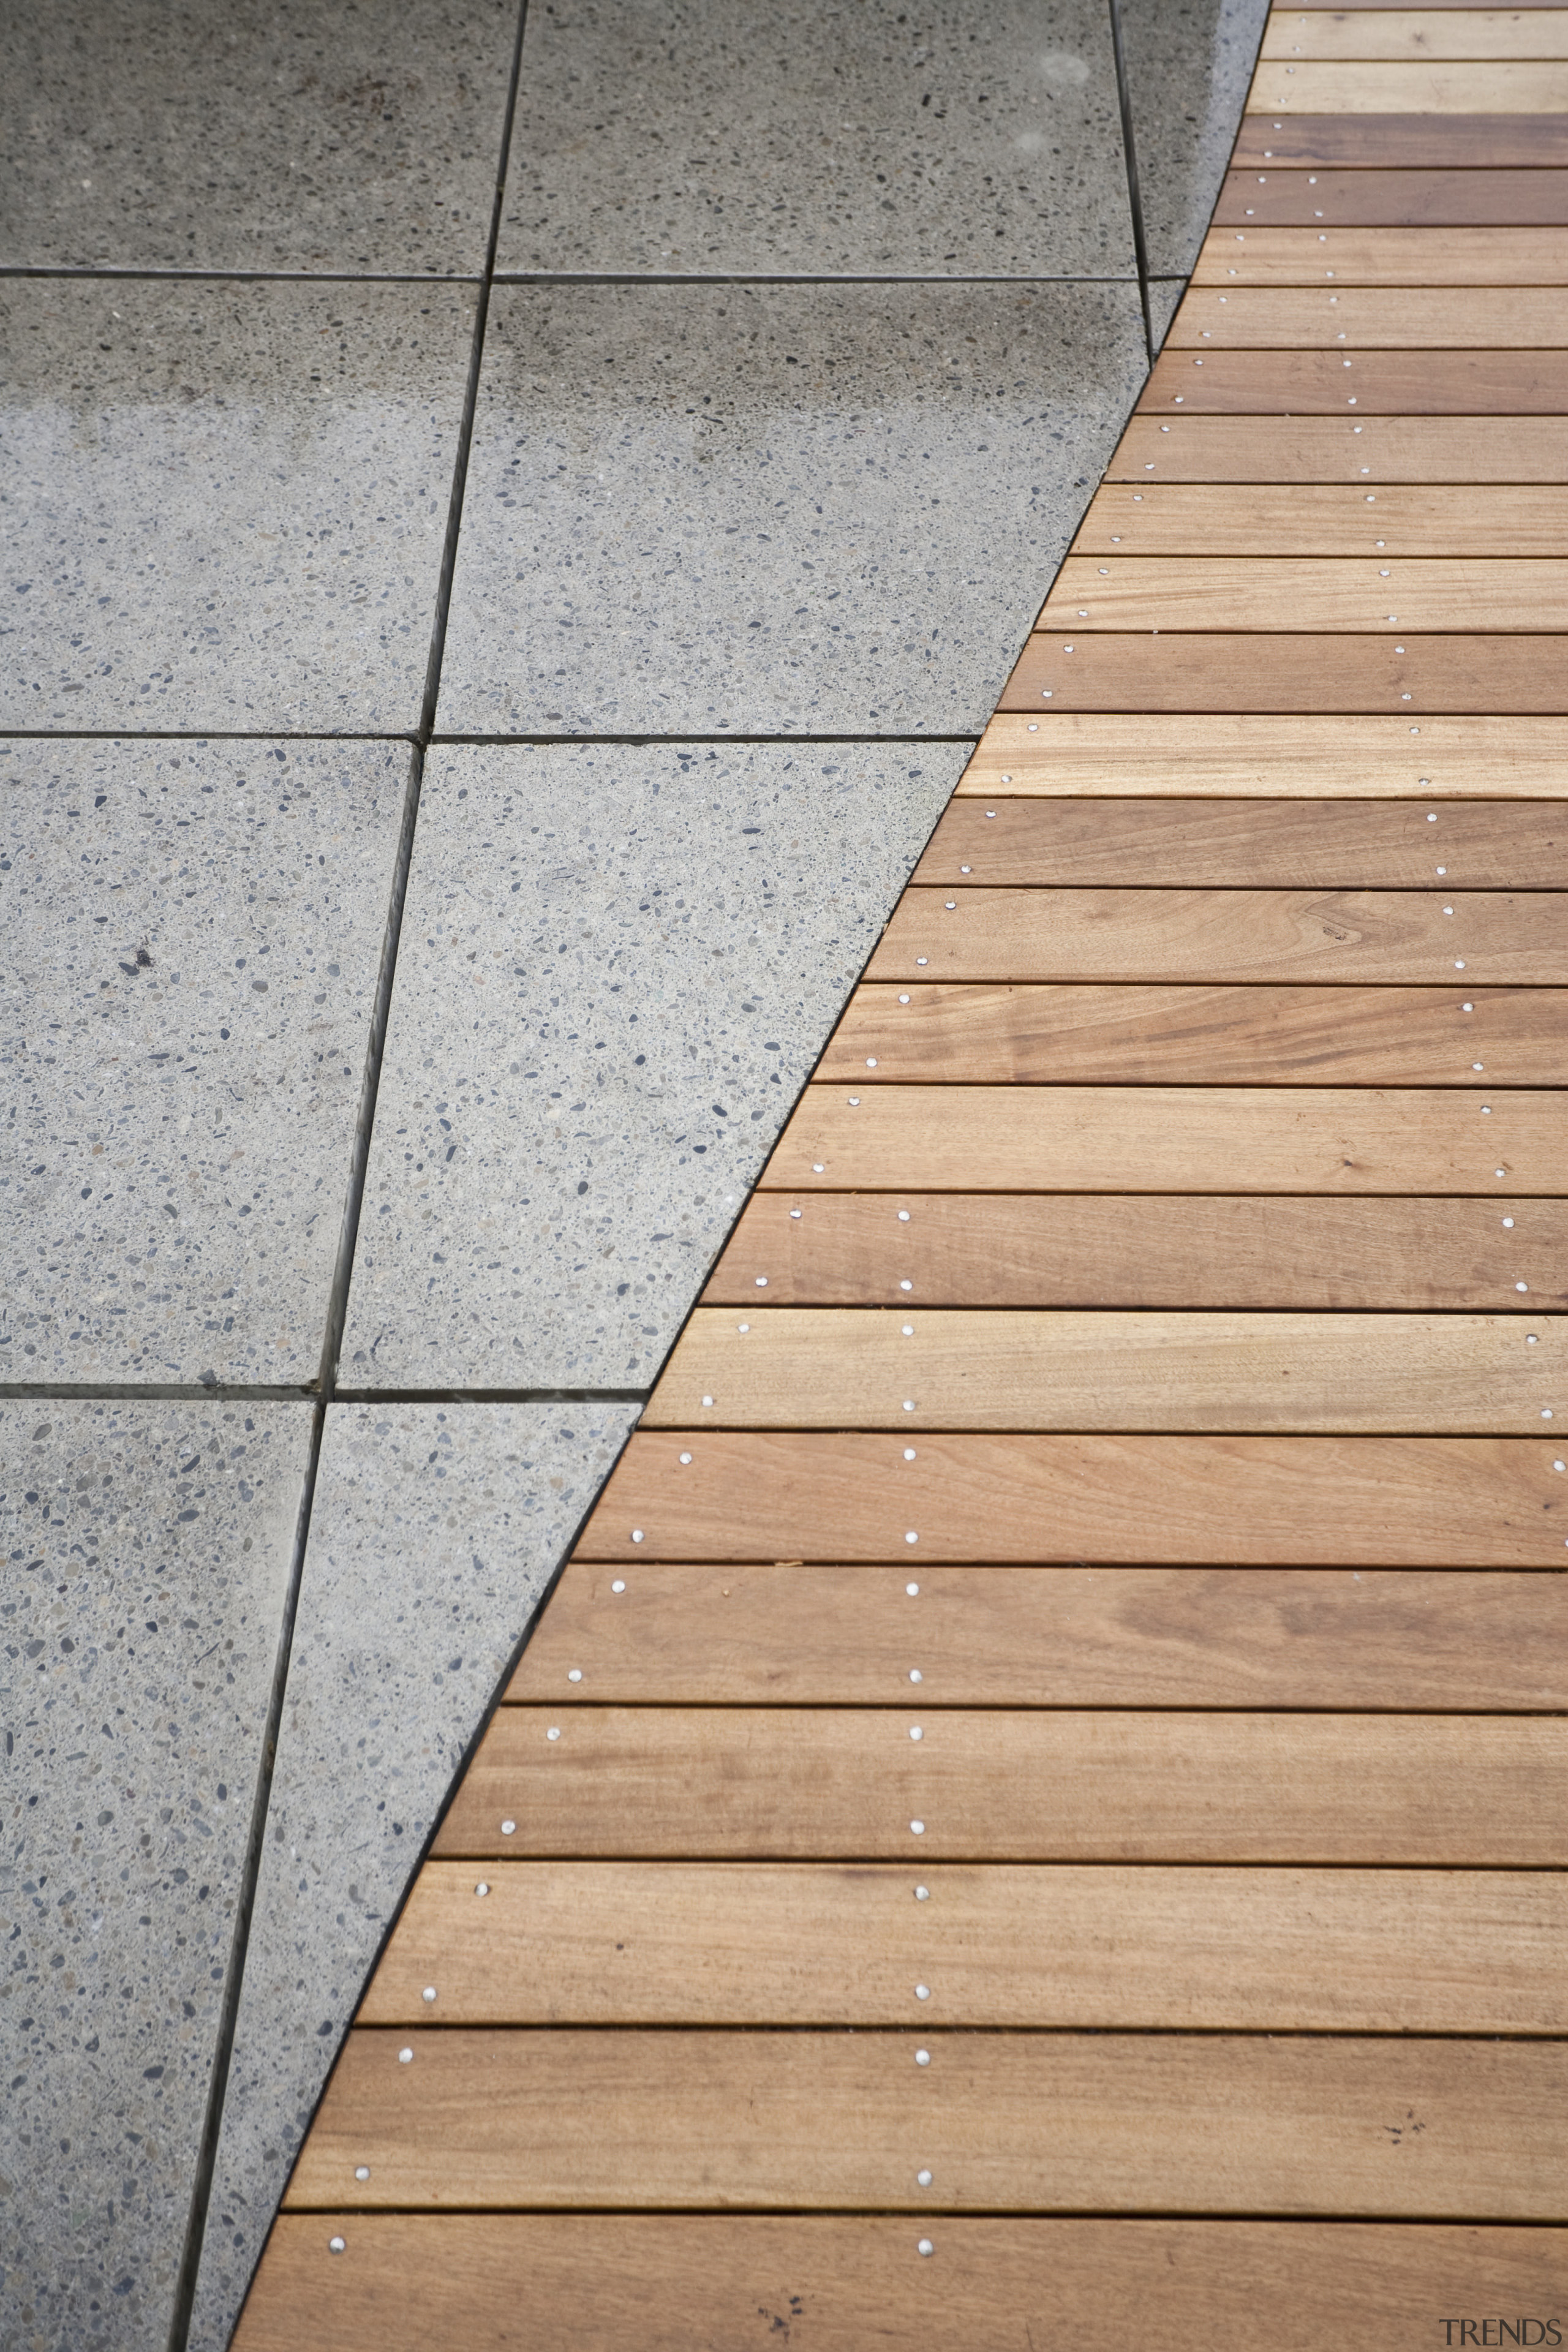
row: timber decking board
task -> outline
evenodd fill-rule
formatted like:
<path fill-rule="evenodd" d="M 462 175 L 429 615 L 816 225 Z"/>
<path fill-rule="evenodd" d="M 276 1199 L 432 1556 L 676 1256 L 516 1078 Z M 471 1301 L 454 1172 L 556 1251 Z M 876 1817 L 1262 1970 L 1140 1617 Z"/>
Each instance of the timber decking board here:
<path fill-rule="evenodd" d="M 1298 62 L 1261 61 L 1256 70 L 1247 101 L 1247 111 L 1269 115 L 1354 113 L 1496 114 L 1554 112 L 1568 110 L 1568 63 L 1548 60 L 1404 62 L 1301 60 Z"/>
<path fill-rule="evenodd" d="M 582 1534 L 581 1556 L 593 1559 L 907 1561 L 911 1575 L 927 1562 L 1242 1566 L 1563 1569 L 1568 1542 L 1568 1475 L 1555 1469 L 1563 1439 L 1393 1437 L 923 1434 L 917 1447 L 895 1433 L 705 1433 L 685 1436 L 639 1431 L 633 1435 Z"/>
<path fill-rule="evenodd" d="M 1273 1708 L 1386 1711 L 1561 1709 L 1568 1706 L 1568 1580 L 1560 1574 L 1358 1569 L 1053 1568 L 774 1566 L 647 1561 L 628 1571 L 580 1560 L 568 1565 L 504 1695 L 510 1702 L 688 1705 L 893 1705 L 912 1696 L 908 1664 L 918 1634 L 922 1706 Z"/>
<path fill-rule="evenodd" d="M 480 1901 L 472 1865 L 434 1863 L 423 1869 L 357 2014 L 358 2025 L 950 2026 L 1286 2032 L 1555 2033 L 1568 2026 L 1568 1993 L 1560 1958 L 1568 1932 L 1568 1884 L 1559 1874 L 927 1864 L 927 1902 L 913 1902 L 909 1866 L 539 1863 L 494 1864 Z"/>
<path fill-rule="evenodd" d="M 1568 1204 L 1537 1200 L 1345 1199 L 1193 1195 L 810 1194 L 761 1192 L 749 1202 L 702 1294 L 703 1305 L 779 1305 L 919 1304 L 931 1307 L 1061 1306 L 1560 1312 L 1568 1303 Z"/>
<path fill-rule="evenodd" d="M 1561 561 L 1510 558 L 1416 558 L 1376 546 L 1367 524 L 1381 518 L 1363 502 L 1362 551 L 1351 558 L 1131 554 L 1113 548 L 1065 560 L 1036 626 L 1054 632 L 1179 630 L 1376 633 L 1396 637 L 1410 632 L 1524 631 L 1534 635 L 1568 625 L 1568 576 Z"/>
<path fill-rule="evenodd" d="M 1554 288 L 1342 288 L 1201 287 L 1187 293 L 1166 336 L 1163 352 L 1235 348 L 1300 350 L 1319 346 L 1362 350 L 1561 347 L 1568 342 L 1568 293 Z M 1521 501 L 1532 522 L 1540 506 Z"/>
<path fill-rule="evenodd" d="M 1173 404 L 1208 414 L 1304 415 L 1357 411 L 1363 415 L 1489 416 L 1568 414 L 1568 354 L 1551 350 L 1503 351 L 1358 351 L 1352 359 L 1331 351 L 1213 350 L 1205 356 L 1184 351 L 1161 353 L 1139 399 L 1138 414 L 1167 415 Z"/>
<path fill-rule="evenodd" d="M 1249 224 L 1244 228 L 1211 228 L 1205 236 L 1193 273 L 1193 284 L 1261 283 L 1281 285 L 1317 285 L 1331 279 L 1347 284 L 1428 286 L 1562 285 L 1568 282 L 1568 249 L 1561 235 L 1552 227 L 1338 227 L 1270 228 Z M 1560 480 L 1560 467 L 1542 478 Z"/>
<path fill-rule="evenodd" d="M 1366 2038 L 871 2032 L 481 2031 L 352 2031 L 286 2194 L 286 2210 L 356 2201 L 370 2209 L 413 2205 L 826 2209 L 860 2206 L 920 2212 L 1005 2209 L 1310 2214 L 1352 2210 L 1369 2217 L 1556 2219 L 1568 2160 L 1568 2051 L 1552 2042 Z"/>
<path fill-rule="evenodd" d="M 1568 467 L 1568 419 L 1538 417 L 1510 418 L 1503 430 L 1492 419 L 1369 416 L 1363 425 L 1345 417 L 1176 415 L 1164 421 L 1137 414 L 1131 420 L 1104 478 L 1140 488 L 1152 479 L 1229 484 L 1351 483 L 1365 492 L 1393 482 L 1439 485 L 1500 483 L 1560 485 Z"/>
<path fill-rule="evenodd" d="M 1561 59 L 1568 56 L 1568 9 L 1542 6 L 1525 11 L 1508 7 L 1457 9 L 1436 16 L 1422 9 L 1365 8 L 1325 10 L 1309 14 L 1279 6 L 1271 11 L 1265 26 L 1258 58 L 1267 62 L 1292 63 L 1300 58 L 1348 60 L 1401 60 Z"/>
<path fill-rule="evenodd" d="M 1568 994 L 1556 991 L 1490 991 L 1464 1001 L 1457 989 L 1232 987 L 919 982 L 905 990 L 866 986 L 857 991 L 818 1066 L 816 1077 L 868 1083 L 1023 1083 L 1461 1086 L 1483 1090 L 1500 1085 L 1568 1085 Z"/>
<path fill-rule="evenodd" d="M 517 2352 L 520 2281 L 526 2281 L 529 2352 L 691 2352 L 692 2345 L 737 2346 L 793 2328 L 808 2314 L 816 2352 L 1006 2352 L 1066 2340 L 1081 2352 L 1122 2352 L 1159 2310 L 1161 2352 L 1204 2352 L 1246 2336 L 1268 2312 L 1271 2352 L 1317 2352 L 1362 2334 L 1395 2341 L 1413 2310 L 1467 2313 L 1555 2311 L 1568 2295 L 1568 2231 L 1553 2228 L 1142 2220 L 927 2220 L 901 2218 L 542 2214 L 365 2215 L 338 2210 L 280 2217 L 236 2338 L 235 2352 L 422 2352 L 452 2341 L 468 2352 Z"/>
<path fill-rule="evenodd" d="M 997 801 L 993 814 L 962 799 L 949 803 L 911 877 L 915 885 L 1038 885 L 1057 887 L 1144 885 L 1175 887 L 1395 889 L 1431 887 L 1441 866 L 1448 881 L 1468 889 L 1568 887 L 1568 804 L 1464 803 L 1436 812 L 1416 801 L 1192 800 Z"/>
<path fill-rule="evenodd" d="M 1163 797 L 1176 818 L 1186 804 L 1216 795 L 1251 800 L 1268 792 L 1286 809 L 1292 802 L 1381 799 L 1418 803 L 1422 816 L 1465 799 L 1494 804 L 1504 795 L 1560 804 L 1568 754 L 1568 728 L 1563 720 L 1536 717 L 1280 714 L 1261 728 L 1252 713 L 1157 714 L 1042 710 L 1037 718 L 1005 713 L 993 718 L 956 788 L 953 808 L 977 798 L 1002 814 L 1007 796 L 1047 796 L 1084 802 Z M 1373 866 L 1358 878 L 1370 883 L 1383 878 Z"/>
<path fill-rule="evenodd" d="M 695 1308 L 641 1415 L 642 1430 L 729 1428 L 1222 1432 L 1538 1435 L 1542 1421 L 1568 1416 L 1563 1328 L 1539 1314 L 1527 1332 L 1516 1318 L 1197 1310 L 940 1309 L 902 1307 L 802 1307 Z"/>
<path fill-rule="evenodd" d="M 1400 557 L 1542 558 L 1568 546 L 1568 491 L 1542 485 L 1381 485 L 1374 493 L 1357 484 L 1215 485 L 1155 480 L 1135 487 L 1131 482 L 1101 488 L 1095 495 L 1069 551 L 1098 564 L 1115 555 L 1273 557 L 1329 556 L 1374 558 L 1384 549 Z"/>
<path fill-rule="evenodd" d="M 1463 1028 L 1463 989 L 1478 986 L 1559 986 L 1568 981 L 1568 898 L 1560 892 L 1465 892 L 1436 875 L 1425 891 L 1296 891 L 1138 887 L 982 887 L 973 883 L 908 887 L 865 968 L 867 980 L 909 983 L 921 978 L 970 981 L 1265 982 L 1285 979 L 1440 986 L 1454 998 L 1454 1031 Z"/>
<path fill-rule="evenodd" d="M 1215 207 L 1211 234 L 1236 227 L 1561 227 L 1568 218 L 1568 169 L 1486 170 L 1293 170 L 1268 161 L 1254 171 L 1227 173 Z"/>
<path fill-rule="evenodd" d="M 1367 115 L 1287 116 L 1280 121 L 1263 114 L 1244 115 L 1231 161 L 1233 170 L 1294 166 L 1305 169 L 1346 167 L 1494 169 L 1568 165 L 1568 117 L 1562 115 Z"/>
<path fill-rule="evenodd" d="M 1259 658 L 1259 636 L 1239 632 L 1099 632 L 1089 629 L 1071 635 L 1061 627 L 1029 637 L 998 705 L 1005 711 L 1034 711 L 1047 701 L 1068 710 L 1129 710 L 1391 713 L 1508 713 L 1553 715 L 1568 712 L 1568 667 L 1557 652 L 1562 640 L 1550 635 L 1429 633 L 1388 629 L 1377 635 L 1265 632 L 1267 659 Z"/>

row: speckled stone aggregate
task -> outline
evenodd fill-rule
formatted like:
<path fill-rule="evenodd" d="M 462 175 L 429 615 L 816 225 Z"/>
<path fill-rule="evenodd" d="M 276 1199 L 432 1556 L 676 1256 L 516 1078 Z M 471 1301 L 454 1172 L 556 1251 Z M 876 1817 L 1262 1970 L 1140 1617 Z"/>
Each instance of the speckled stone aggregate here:
<path fill-rule="evenodd" d="M 1223 179 L 1268 11 L 1268 0 L 1119 0 L 1150 272 L 1184 278 L 1194 266 Z M 1175 288 L 1168 314 L 1173 315 L 1183 287 Z"/>

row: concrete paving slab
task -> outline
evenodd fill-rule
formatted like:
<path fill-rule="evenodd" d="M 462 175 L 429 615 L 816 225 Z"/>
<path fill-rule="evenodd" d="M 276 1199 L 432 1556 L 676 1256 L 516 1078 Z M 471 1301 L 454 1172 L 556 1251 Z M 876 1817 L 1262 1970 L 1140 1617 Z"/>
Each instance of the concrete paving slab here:
<path fill-rule="evenodd" d="M 965 761 L 967 746 L 845 745 L 453 748 L 431 754 L 417 833 L 342 1363 L 344 1386 L 619 1387 L 650 1383 Z"/>
<path fill-rule="evenodd" d="M 0 742 L 0 915 L 10 947 L 0 994 L 0 1066 L 9 1084 L 6 1150 L 0 1166 L 0 1381 L 301 1383 L 316 1379 L 339 1237 L 410 755 L 404 744 L 64 742 Z"/>
<path fill-rule="evenodd" d="M 437 723 L 447 732 L 980 730 L 1144 375 L 1146 358 L 1136 287 L 1123 285 L 498 288 L 491 310 Z"/>
<path fill-rule="evenodd" d="M 1155 352 L 1161 349 L 1186 289 L 1187 280 L 1180 278 L 1151 279 L 1149 287 L 1151 320 Z"/>
<path fill-rule="evenodd" d="M 216 2037 L 309 1439 L 306 1405 L 0 1403 L 0 1508 L 5 1519 L 0 1620 L 8 1696 L 0 1777 L 0 2035 L 7 2053 L 0 2137 L 0 2342 L 31 2352 L 147 2352 L 166 2341 Z"/>
<path fill-rule="evenodd" d="M 413 729 L 419 715 L 470 341 L 473 295 L 468 288 L 68 278 L 8 280 L 0 287 L 0 594 L 5 613 L 0 671 L 0 729 L 381 731 Z"/>
<path fill-rule="evenodd" d="M 582 0 L 571 8 L 531 10 L 500 252 L 502 270 L 934 272 L 942 275 L 1129 275 L 1134 266 L 1110 21 L 1099 0 L 943 0 L 914 13 L 889 0 Z"/>
<path fill-rule="evenodd" d="M 1245 101 L 1268 13 L 1268 0 L 1119 0 L 1150 269 L 1158 275 L 1190 273 L 1214 207 Z"/>
<path fill-rule="evenodd" d="M 328 1419 L 191 2343 L 204 2352 L 225 2347 L 294 2155 L 368 1974 L 458 1769 L 547 1583 L 636 1417 L 629 1407 L 452 1405 L 331 1408 Z"/>
<path fill-rule="evenodd" d="M 15 266 L 478 272 L 483 264 L 516 26 L 516 0 L 225 0 L 224 8 L 170 7 L 162 0 L 49 0 L 48 6 L 5 11 L 0 46 L 0 262 Z"/>

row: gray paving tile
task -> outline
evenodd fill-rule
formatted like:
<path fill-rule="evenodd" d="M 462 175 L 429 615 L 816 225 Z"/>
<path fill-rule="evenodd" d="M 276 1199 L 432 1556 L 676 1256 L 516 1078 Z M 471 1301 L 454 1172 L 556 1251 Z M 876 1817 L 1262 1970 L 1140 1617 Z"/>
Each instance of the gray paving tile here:
<path fill-rule="evenodd" d="M 471 332 L 472 292 L 468 287 L 268 284 L 221 281 L 15 279 L 0 284 L 0 729 L 384 731 L 412 729 L 419 713 Z"/>
<path fill-rule="evenodd" d="M 813 746 L 491 749 L 433 753 L 420 818 L 342 1358 L 344 1385 L 641 1386 L 650 1381 L 964 762 L 962 748 Z"/>
<path fill-rule="evenodd" d="M 226 0 L 223 8 L 165 5 L 165 0 L 49 0 L 47 6 L 6 10 L 0 24 L 0 262 L 37 265 L 477 272 L 483 263 L 515 32 L 516 0 Z"/>
<path fill-rule="evenodd" d="M 502 269 L 1125 274 L 1134 267 L 1112 49 L 1101 0 L 941 0 L 916 13 L 881 0 L 578 0 L 571 8 L 531 10 L 500 255 Z"/>
<path fill-rule="evenodd" d="M 1186 289 L 1187 280 L 1180 278 L 1151 279 L 1149 288 L 1151 321 L 1156 353 L 1163 345 Z"/>
<path fill-rule="evenodd" d="M 458 1769 L 545 1586 L 635 1418 L 629 1408 L 471 1405 L 332 1409 L 329 1415 L 191 2342 L 196 2352 L 221 2352 L 316 2100 L 370 1969 Z"/>
<path fill-rule="evenodd" d="M 1268 13 L 1268 0 L 1120 0 L 1142 200 L 1152 272 L 1184 275 L 1191 271 L 1212 212 L 1238 123 Z"/>
<path fill-rule="evenodd" d="M 0 1177 L 0 1381 L 308 1382 L 317 1376 L 410 755 L 405 745 L 36 741 L 0 742 L 0 915 L 10 947 L 0 991 L 0 1066 L 7 1082 Z"/>
<path fill-rule="evenodd" d="M 1135 286 L 1045 286 L 1029 289 L 623 286 L 499 289 L 491 310 L 438 721 L 451 732 L 981 730 L 1142 380 L 1147 361 Z"/>
<path fill-rule="evenodd" d="M 0 2118 L 0 2341 L 26 2352 L 144 2352 L 165 2344 L 208 2086 L 309 1435 L 308 1406 L 0 1403 L 0 1503 L 5 1536 L 0 1575 L 0 1633 L 9 1692 L 0 1780 L 0 2016 L 8 2081 Z"/>

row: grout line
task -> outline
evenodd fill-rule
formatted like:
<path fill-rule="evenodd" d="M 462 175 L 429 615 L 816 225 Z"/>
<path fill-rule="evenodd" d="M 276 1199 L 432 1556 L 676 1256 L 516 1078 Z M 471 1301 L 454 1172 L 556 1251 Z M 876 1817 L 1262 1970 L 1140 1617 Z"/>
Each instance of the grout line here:
<path fill-rule="evenodd" d="M 483 277 L 478 292 L 461 425 L 456 446 L 444 545 L 420 719 L 412 751 L 336 1262 L 323 1335 L 318 1388 L 241 1883 L 187 2226 L 171 2315 L 168 2352 L 186 2352 L 225 2108 L 284 1704 L 328 1407 L 332 1402 L 365 1184 L 427 745 L 433 730 L 447 624 L 511 138 L 519 91 L 529 0 L 519 0 L 509 84 L 503 112 Z"/>
<path fill-rule="evenodd" d="M 0 278 L 93 282 L 206 282 L 300 285 L 383 284 L 433 288 L 467 285 L 487 289 L 492 285 L 675 287 L 689 286 L 950 286 L 1117 285 L 1133 282 L 1126 273 L 805 272 L 747 270 L 661 273 L 649 270 L 529 270 L 437 273 L 335 270 L 320 272 L 241 269 L 0 265 Z"/>
<path fill-rule="evenodd" d="M 294 1386 L 240 1382 L 82 1382 L 41 1381 L 36 1383 L 0 1382 L 0 1401 L 73 1401 L 119 1403 L 179 1402 L 333 1403 L 402 1406 L 419 1404 L 587 1404 L 643 1403 L 651 1393 L 651 1388 L 542 1386 L 392 1385 L 383 1388 L 334 1385 L 331 1396 L 323 1399 L 317 1382 Z"/>
<path fill-rule="evenodd" d="M 1120 0 L 1108 0 L 1121 118 L 1124 159 L 1140 296 L 1150 368 L 1157 359 L 1149 292 L 1150 278 L 1147 247 L 1137 165 L 1131 92 L 1124 51 Z"/>

